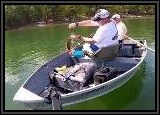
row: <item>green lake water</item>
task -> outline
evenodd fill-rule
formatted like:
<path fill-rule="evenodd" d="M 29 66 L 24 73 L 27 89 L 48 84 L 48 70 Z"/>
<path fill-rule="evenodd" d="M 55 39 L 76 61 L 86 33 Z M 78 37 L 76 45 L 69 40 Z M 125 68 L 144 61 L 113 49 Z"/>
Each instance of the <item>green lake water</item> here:
<path fill-rule="evenodd" d="M 7 31 L 5 33 L 5 96 L 5 110 L 27 110 L 29 109 L 19 103 L 13 102 L 13 98 L 19 87 L 26 81 L 28 77 L 32 75 L 38 68 L 49 60 L 55 57 L 66 50 L 66 44 L 67 38 L 71 33 L 68 28 L 68 24 L 64 24 L 62 25 L 53 25 L 41 27 L 35 26 L 31 27 L 21 28 L 17 30 Z M 128 82 L 117 89 L 107 94 L 91 100 L 76 104 L 64 107 L 64 110 L 155 110 L 155 53 L 148 50 L 148 52 L 144 62 L 136 73 Z M 146 38 L 149 48 L 155 49 L 155 18 L 141 18 L 139 19 L 124 19 L 124 23 L 125 22 L 128 29 L 128 34 L 131 38 L 138 39 L 142 39 Z M 95 32 L 96 28 L 88 27 L 80 27 L 73 31 L 76 34 L 80 34 L 84 36 L 87 36 L 94 32 Z"/>

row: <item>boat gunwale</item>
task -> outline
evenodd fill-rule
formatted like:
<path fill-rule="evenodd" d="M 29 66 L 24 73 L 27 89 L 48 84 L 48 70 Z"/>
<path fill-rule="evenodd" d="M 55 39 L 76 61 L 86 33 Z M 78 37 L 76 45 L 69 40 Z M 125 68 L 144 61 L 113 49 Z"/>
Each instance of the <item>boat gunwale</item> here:
<path fill-rule="evenodd" d="M 116 81 L 122 77 L 126 75 L 130 72 L 137 68 L 143 61 L 145 59 L 147 52 L 147 45 L 146 40 L 144 40 L 145 42 L 144 41 L 145 48 L 144 46 L 145 50 L 146 51 L 143 51 L 142 55 L 140 59 L 141 59 L 136 65 L 124 73 L 106 82 L 100 84 L 93 87 L 92 87 L 85 89 L 73 92 L 66 94 L 61 94 L 61 97 L 62 99 L 65 98 L 72 96 L 74 96 L 88 92 L 89 92 L 96 89 L 100 88 L 107 85 L 108 84 L 109 84 Z M 14 100 L 14 97 L 13 100 L 16 101 L 24 103 L 32 103 L 33 101 L 36 102 L 40 102 L 44 101 L 44 98 L 38 95 L 37 96 L 41 97 L 41 100 L 24 100 L 26 101 L 18 100 Z M 28 80 L 29 79 L 33 76 L 34 72 L 30 77 L 26 79 L 26 80 L 21 86 L 18 90 L 17 92 L 18 94 L 19 90 L 23 90 L 22 88 L 26 89 L 23 87 L 27 82 Z M 48 62 L 44 64 L 37 69 L 39 69 L 43 66 L 48 66 L 46 65 Z M 95 97 L 100 96 L 98 95 L 96 96 L 94 96 L 90 98 L 89 99 L 91 99 Z M 115 89 L 114 87 L 112 90 L 108 91 L 109 92 Z M 64 53 L 66 52 L 64 52 L 59 55 L 62 55 Z M 50 60 L 50 61 L 56 58 L 56 57 Z M 84 99 L 84 101 L 87 100 L 88 100 L 88 99 Z M 117 86 L 116 88 L 120 86 L 122 85 Z M 67 103 L 66 105 L 68 105 Z M 16 94 L 15 95 L 16 97 Z"/>

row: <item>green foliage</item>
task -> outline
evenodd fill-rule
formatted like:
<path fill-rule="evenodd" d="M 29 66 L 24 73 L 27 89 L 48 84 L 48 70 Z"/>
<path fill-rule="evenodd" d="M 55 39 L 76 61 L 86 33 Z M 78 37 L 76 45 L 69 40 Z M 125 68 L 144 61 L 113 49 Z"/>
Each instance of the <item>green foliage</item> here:
<path fill-rule="evenodd" d="M 10 26 L 14 26 L 14 27 L 26 25 L 34 23 L 36 23 L 39 21 L 43 21 L 47 23 L 48 20 L 51 19 L 55 22 L 64 23 L 69 22 L 78 21 L 86 19 L 90 19 L 91 16 L 93 16 L 97 9 L 102 8 L 104 8 L 110 11 L 112 13 L 110 14 L 118 13 L 128 15 L 126 14 L 143 15 L 154 15 L 155 11 L 155 6 L 153 5 L 5 5 L 5 25 Z"/>

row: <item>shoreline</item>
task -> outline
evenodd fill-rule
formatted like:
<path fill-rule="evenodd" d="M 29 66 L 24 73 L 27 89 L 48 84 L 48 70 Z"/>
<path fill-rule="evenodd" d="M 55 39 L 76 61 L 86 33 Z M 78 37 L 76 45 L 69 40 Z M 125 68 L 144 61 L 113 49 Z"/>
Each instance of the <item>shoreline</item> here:
<path fill-rule="evenodd" d="M 70 23 L 60 23 L 62 24 L 58 23 L 49 23 L 51 24 L 46 24 L 42 26 L 40 26 L 37 24 L 32 24 L 21 26 L 17 28 L 13 29 L 15 28 L 11 29 L 12 28 L 8 29 L 5 29 L 5 31 L 16 31 L 28 29 L 40 28 L 44 27 L 48 27 L 58 25 L 66 25 Z"/>
<path fill-rule="evenodd" d="M 13 27 L 7 27 L 7 29 L 5 25 L 5 31 L 14 31 L 26 29 L 30 28 L 41 27 L 46 27 L 58 25 L 66 25 L 72 22 L 52 22 L 47 24 L 42 25 L 38 25 L 38 23 L 35 23 L 26 25 L 20 26 L 16 28 L 15 27 L 11 28 Z M 131 19 L 138 19 L 151 18 L 155 18 L 155 16 L 153 15 L 144 16 L 140 15 L 122 15 L 122 18 L 128 19 L 126 18 Z"/>

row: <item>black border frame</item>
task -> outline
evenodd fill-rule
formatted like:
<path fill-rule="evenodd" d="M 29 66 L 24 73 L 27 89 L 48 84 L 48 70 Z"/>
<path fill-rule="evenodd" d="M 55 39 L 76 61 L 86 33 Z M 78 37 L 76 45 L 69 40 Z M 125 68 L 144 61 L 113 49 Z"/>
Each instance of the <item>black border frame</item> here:
<path fill-rule="evenodd" d="M 158 74 L 159 66 L 159 55 L 156 54 L 159 54 L 159 31 L 159 1 L 85 1 L 79 0 L 81 1 L 1 1 L 1 42 L 1 83 L 1 114 L 114 114 L 138 114 L 158 114 L 159 112 L 159 72 Z M 42 110 L 44 111 L 38 110 L 39 111 L 35 110 L 5 110 L 4 103 L 5 105 L 4 97 L 6 96 L 4 95 L 5 87 L 4 89 L 5 83 L 5 76 L 4 78 L 5 72 L 5 68 L 4 70 L 5 64 L 5 53 L 4 45 L 5 43 L 5 34 L 4 29 L 5 31 L 4 20 L 5 22 L 4 13 L 4 7 L 6 4 L 9 5 L 16 5 L 21 4 L 28 5 L 39 4 L 43 5 L 54 4 L 62 5 L 69 4 L 69 5 L 76 4 L 80 4 L 84 5 L 89 4 L 107 4 L 112 5 L 123 4 L 142 4 L 146 5 L 147 4 L 156 6 L 155 9 L 155 38 L 156 36 L 155 45 L 155 50 L 156 48 L 155 54 L 156 62 L 155 69 L 156 67 L 155 74 L 157 75 L 155 79 L 155 98 L 156 96 L 155 103 L 155 110 L 134 110 L 136 111 L 130 110 L 104 110 L 96 111 L 98 110 L 84 111 L 77 111 L 79 110 L 73 111 L 66 110 L 60 111 L 58 110 L 54 111 L 50 111 Z"/>

